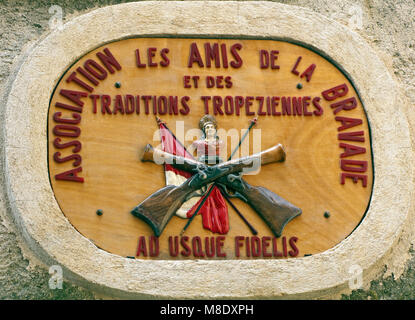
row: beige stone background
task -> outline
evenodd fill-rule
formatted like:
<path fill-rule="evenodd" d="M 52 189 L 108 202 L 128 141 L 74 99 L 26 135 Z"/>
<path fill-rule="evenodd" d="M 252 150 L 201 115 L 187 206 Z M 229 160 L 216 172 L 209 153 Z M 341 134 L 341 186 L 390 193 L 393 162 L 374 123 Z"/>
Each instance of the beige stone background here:
<path fill-rule="evenodd" d="M 402 91 L 408 100 L 410 108 L 415 104 L 415 20 L 415 3 L 409 0 L 397 1 L 388 0 L 374 1 L 307 0 L 300 1 L 279 1 L 277 2 L 305 7 L 340 22 L 359 34 L 375 51 L 387 67 L 390 73 L 400 85 Z M 52 15 L 48 9 L 53 5 L 59 5 L 62 9 L 64 23 L 74 17 L 99 7 L 129 1 L 76 1 L 58 0 L 50 1 L 10 0 L 0 0 L 0 98 L 0 115 L 3 115 L 5 99 L 4 95 L 7 84 L 14 71 L 15 66 L 24 58 L 26 50 L 52 31 L 49 24 Z M 48 267 L 36 259 L 25 246 L 8 214 L 8 204 L 5 199 L 5 191 L 1 189 L 4 184 L 4 175 L 0 173 L 0 299 L 90 299 L 105 298 L 83 288 L 64 282 L 63 289 L 51 290 L 48 285 L 49 279 Z M 415 239 L 415 220 L 412 215 L 408 220 L 408 225 L 394 249 L 382 262 L 384 269 L 381 274 L 372 275 L 374 279 L 362 289 L 345 291 L 341 296 L 326 296 L 320 298 L 345 299 L 415 299 L 415 255 L 412 251 L 412 246 Z M 415 112 L 408 109 L 406 113 L 411 127 L 415 129 Z M 3 172 L 4 159 L 3 150 L 0 148 L 0 172 Z"/>

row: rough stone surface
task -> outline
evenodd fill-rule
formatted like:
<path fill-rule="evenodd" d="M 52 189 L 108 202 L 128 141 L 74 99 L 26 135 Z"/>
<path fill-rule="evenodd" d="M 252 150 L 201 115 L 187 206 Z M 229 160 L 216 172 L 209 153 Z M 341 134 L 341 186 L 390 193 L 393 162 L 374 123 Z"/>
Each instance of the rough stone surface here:
<path fill-rule="evenodd" d="M 415 102 L 414 73 L 414 49 L 415 41 L 413 33 L 415 6 L 412 1 L 322 1 L 281 1 L 281 2 L 305 7 L 336 20 L 353 29 L 371 45 L 405 93 L 406 98 L 412 106 Z M 65 283 L 63 290 L 49 290 L 48 285 L 49 275 L 46 266 L 33 257 L 22 241 L 10 218 L 6 213 L 10 204 L 5 202 L 3 189 L 0 198 L 0 298 L 7 299 L 72 299 L 95 298 L 93 292 Z M 48 11 L 50 5 L 61 5 L 65 20 L 69 20 L 73 17 L 91 10 L 92 8 L 120 2 L 122 1 L 6 1 L 0 3 L 0 46 L 1 50 L 0 71 L 0 96 L 2 96 L 8 78 L 13 75 L 13 67 L 22 56 L 27 48 L 46 35 L 49 31 L 48 22 L 51 16 Z M 406 228 L 397 242 L 390 257 L 384 260 L 386 278 L 373 281 L 368 291 L 358 290 L 343 298 L 381 298 L 385 299 L 414 298 L 409 289 L 413 284 L 413 273 L 414 259 L 406 263 L 411 254 L 409 247 L 414 238 L 413 229 Z M 404 110 L 411 127 L 415 126 L 415 116 L 411 110 Z M 362 20 L 356 22 L 356 8 L 362 10 Z M 4 159 L 1 153 L 0 171 L 3 171 Z M 411 215 L 407 223 L 414 225 L 414 220 Z M 4 103 L 0 103 L 0 112 L 3 113 Z M 326 298 L 339 298 L 327 294 Z M 402 103 L 403 108 L 407 108 L 408 103 Z M 4 181 L 0 181 L 0 186 L 4 186 Z"/>

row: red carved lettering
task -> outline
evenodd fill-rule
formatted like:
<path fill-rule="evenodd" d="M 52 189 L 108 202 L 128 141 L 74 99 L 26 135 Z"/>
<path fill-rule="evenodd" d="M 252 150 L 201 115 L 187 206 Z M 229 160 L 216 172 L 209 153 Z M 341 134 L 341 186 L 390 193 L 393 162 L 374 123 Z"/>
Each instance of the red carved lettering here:
<path fill-rule="evenodd" d="M 243 245 L 244 244 L 240 242 L 244 240 L 244 237 L 242 236 L 236 236 L 235 239 L 235 255 L 236 257 L 240 257 L 240 249 Z"/>
<path fill-rule="evenodd" d="M 240 109 L 243 107 L 244 103 L 244 98 L 241 96 L 236 96 L 235 99 L 235 109 L 236 115 L 240 116 Z"/>
<path fill-rule="evenodd" d="M 281 257 L 283 256 L 282 252 L 278 251 L 277 240 L 278 239 L 274 237 L 272 240 L 273 248 L 273 256 L 276 257 Z"/>
<path fill-rule="evenodd" d="M 207 76 L 206 79 L 206 87 L 209 88 L 213 88 L 215 86 L 215 82 L 214 77 L 210 76 Z"/>
<path fill-rule="evenodd" d="M 351 97 L 351 98 L 346 99 L 336 103 L 330 104 L 331 108 L 336 109 L 332 112 L 335 114 L 336 114 L 342 110 L 350 110 L 354 109 L 357 105 L 357 101 L 355 97 Z"/>
<path fill-rule="evenodd" d="M 177 257 L 179 253 L 179 243 L 178 238 L 176 235 L 174 238 L 171 236 L 170 235 L 168 239 L 169 247 L 169 252 L 170 256 L 175 257 Z M 173 239 L 174 240 L 174 244 L 173 241 Z"/>
<path fill-rule="evenodd" d="M 67 83 L 74 82 L 82 87 L 88 91 L 91 92 L 94 90 L 93 88 L 81 80 L 76 76 L 76 72 L 72 72 L 68 77 L 66 80 Z"/>
<path fill-rule="evenodd" d="M 291 71 L 294 74 L 298 76 L 299 75 L 299 71 L 298 73 L 297 68 L 302 58 L 303 57 L 299 56 L 296 61 L 296 62 Z"/>
<path fill-rule="evenodd" d="M 365 175 L 356 174 L 352 173 L 341 173 L 341 184 L 345 184 L 345 179 L 347 178 L 351 178 L 355 184 L 356 183 L 358 182 L 358 180 L 362 180 L 362 186 L 365 187 L 367 186 L 367 176 Z"/>
<path fill-rule="evenodd" d="M 150 257 L 155 257 L 159 255 L 159 238 L 154 236 L 150 236 L 149 243 L 149 249 Z"/>
<path fill-rule="evenodd" d="M 125 97 L 125 113 L 128 114 L 132 114 L 134 112 L 135 108 L 135 100 L 133 95 L 127 94 Z"/>
<path fill-rule="evenodd" d="M 185 256 L 186 257 L 190 256 L 191 252 L 191 249 L 187 243 L 187 242 L 189 239 L 189 237 L 187 236 L 182 236 L 180 240 L 181 246 L 182 246 L 184 250 L 181 251 L 181 255 Z"/>
<path fill-rule="evenodd" d="M 249 237 L 247 237 L 245 238 L 246 242 L 245 240 L 246 246 L 246 256 L 249 257 L 251 256 L 250 245 Z"/>
<path fill-rule="evenodd" d="M 213 110 L 215 115 L 219 114 L 222 115 L 223 115 L 223 112 L 221 108 L 223 103 L 222 100 L 223 99 L 219 96 L 213 96 L 213 101 L 212 99 L 213 105 Z"/>
<path fill-rule="evenodd" d="M 279 103 L 279 99 L 281 98 L 273 96 L 271 99 L 271 103 L 272 115 L 275 116 L 280 116 L 281 114 L 280 112 L 276 111 L 276 107 L 277 107 Z"/>
<path fill-rule="evenodd" d="M 95 86 L 96 86 L 99 84 L 99 80 L 98 82 L 94 77 L 81 67 L 78 67 L 76 70 L 86 78 Z"/>
<path fill-rule="evenodd" d="M 88 94 L 84 92 L 76 91 L 71 90 L 61 89 L 59 93 L 61 95 L 67 98 L 73 102 L 82 107 L 83 107 L 84 103 L 81 99 L 83 97 L 87 97 Z"/>
<path fill-rule="evenodd" d="M 234 106 L 233 97 L 229 96 L 226 96 L 224 99 L 224 104 L 225 114 L 228 115 L 232 115 L 234 112 Z"/>
<path fill-rule="evenodd" d="M 259 257 L 261 253 L 261 245 L 260 238 L 256 236 L 252 236 L 254 237 L 251 237 L 251 242 L 252 256 L 255 257 Z"/>
<path fill-rule="evenodd" d="M 261 69 L 265 69 L 269 67 L 269 55 L 268 51 L 264 50 L 260 50 L 260 67 Z"/>
<path fill-rule="evenodd" d="M 151 96 L 143 96 L 141 97 L 144 102 L 145 114 L 147 114 L 148 116 L 149 112 L 149 101 L 151 100 Z"/>
<path fill-rule="evenodd" d="M 321 116 L 323 113 L 323 109 L 320 104 L 319 101 L 321 100 L 320 97 L 314 97 L 312 101 L 313 105 L 313 106 L 317 109 L 313 111 L 314 115 L 319 116 Z"/>
<path fill-rule="evenodd" d="M 180 112 L 182 115 L 186 115 L 190 112 L 190 108 L 189 107 L 188 102 L 190 99 L 190 97 L 188 96 L 184 96 L 181 98 L 181 102 L 182 108 L 181 107 Z"/>
<path fill-rule="evenodd" d="M 183 78 L 184 88 L 191 88 L 190 81 L 191 77 L 186 75 Z"/>
<path fill-rule="evenodd" d="M 203 99 L 204 104 L 205 114 L 209 114 L 209 104 L 208 106 L 209 100 L 212 98 L 209 96 L 201 96 L 202 101 Z"/>
<path fill-rule="evenodd" d="M 152 47 L 147 49 L 148 57 L 148 65 L 151 67 L 157 67 L 157 63 L 154 62 L 153 59 L 155 57 L 155 53 L 157 50 L 157 48 Z"/>
<path fill-rule="evenodd" d="M 169 99 L 169 113 L 170 115 L 174 114 L 177 115 L 179 111 L 178 110 L 178 97 L 176 96 L 170 96 Z"/>
<path fill-rule="evenodd" d="M 368 162 L 363 160 L 357 160 L 343 159 L 339 162 L 341 163 L 341 168 L 343 171 L 354 172 L 366 172 L 368 167 Z"/>
<path fill-rule="evenodd" d="M 216 79 L 216 87 L 219 88 L 224 88 L 223 83 L 222 85 L 223 80 L 223 76 L 217 76 Z"/>
<path fill-rule="evenodd" d="M 292 107 L 293 115 L 302 115 L 302 110 L 303 109 L 302 102 L 302 98 L 300 97 L 292 97 Z"/>
<path fill-rule="evenodd" d="M 264 103 L 264 97 L 260 96 L 257 96 L 256 99 L 259 103 L 259 106 L 257 114 L 260 115 L 266 115 L 266 112 L 262 111 Z"/>
<path fill-rule="evenodd" d="M 270 257 L 273 255 L 267 251 L 267 249 L 270 245 L 269 241 L 271 241 L 271 237 L 265 236 L 266 237 L 262 237 L 262 253 L 263 257 Z"/>
<path fill-rule="evenodd" d="M 99 95 L 89 95 L 90 99 L 91 98 L 93 106 L 93 113 L 97 113 L 97 100 L 99 97 Z"/>
<path fill-rule="evenodd" d="M 271 69 L 280 69 L 280 66 L 275 64 L 275 62 L 278 58 L 279 51 L 277 50 L 272 50 L 270 53 L 270 61 Z"/>
<path fill-rule="evenodd" d="M 79 124 L 81 120 L 81 115 L 77 113 L 72 113 L 72 117 L 75 119 L 71 119 L 61 118 L 62 113 L 60 112 L 55 112 L 53 116 L 54 121 L 58 123 L 64 123 L 75 124 Z"/>
<path fill-rule="evenodd" d="M 284 257 L 287 257 L 287 246 L 286 237 L 282 237 L 282 238 L 283 251 Z"/>
<path fill-rule="evenodd" d="M 210 68 L 211 66 L 211 61 L 214 60 L 215 62 L 215 66 L 216 68 L 220 68 L 220 64 L 219 47 L 218 43 L 214 43 L 212 48 L 209 42 L 204 44 L 205 51 L 205 55 L 206 67 Z"/>
<path fill-rule="evenodd" d="M 168 107 L 167 102 L 167 98 L 165 96 L 162 96 L 158 97 L 158 113 L 161 115 L 165 115 L 167 112 Z"/>
<path fill-rule="evenodd" d="M 69 142 L 65 143 L 61 143 L 61 138 L 57 137 L 54 140 L 53 144 L 55 148 L 60 149 L 66 148 L 69 147 L 74 146 L 74 148 L 72 150 L 73 153 L 76 153 L 80 151 L 82 146 L 80 141 L 76 140 L 73 140 Z"/>
<path fill-rule="evenodd" d="M 281 98 L 282 108 L 282 114 L 285 115 L 291 115 L 291 98 L 289 97 L 283 97 Z"/>
<path fill-rule="evenodd" d="M 163 67 L 167 67 L 170 63 L 170 61 L 167 56 L 167 53 L 169 53 L 169 49 L 167 48 L 163 48 L 161 51 L 160 56 L 161 54 L 162 62 L 161 60 L 160 65 Z"/>
<path fill-rule="evenodd" d="M 117 70 L 121 70 L 121 66 L 118 62 L 114 57 L 108 48 L 106 48 L 103 50 L 105 54 L 101 53 L 103 52 L 99 52 L 98 51 L 97 56 L 111 74 L 112 74 L 115 72 L 113 68 L 114 66 Z"/>
<path fill-rule="evenodd" d="M 55 179 L 58 180 L 70 181 L 83 183 L 84 182 L 84 178 L 82 177 L 78 177 L 77 173 L 82 172 L 82 167 L 77 167 L 79 168 L 72 169 L 59 174 L 55 175 Z"/>
<path fill-rule="evenodd" d="M 193 253 L 194 257 L 203 257 L 205 256 L 203 252 L 202 243 L 201 238 L 198 236 L 196 236 L 192 238 L 192 245 Z"/>
<path fill-rule="evenodd" d="M 364 131 L 359 131 L 355 132 L 351 132 L 339 133 L 338 136 L 338 140 L 356 141 L 363 142 L 365 141 L 364 135 Z"/>
<path fill-rule="evenodd" d="M 56 107 L 65 109 L 73 111 L 80 113 L 82 113 L 82 107 L 74 106 L 69 105 L 58 102 L 56 102 L 55 105 Z"/>
<path fill-rule="evenodd" d="M 226 76 L 225 79 L 225 87 L 227 88 L 231 88 L 232 86 L 232 80 L 231 76 Z"/>
<path fill-rule="evenodd" d="M 335 116 L 335 120 L 340 122 L 343 124 L 336 130 L 340 131 L 353 127 L 359 125 L 363 123 L 361 119 L 357 119 L 351 118 Z"/>
<path fill-rule="evenodd" d="M 215 237 L 206 237 L 205 240 L 205 246 L 206 256 L 209 257 L 213 257 L 215 254 Z"/>
<path fill-rule="evenodd" d="M 92 75 L 97 79 L 102 80 L 104 80 L 107 76 L 107 71 L 100 65 L 95 61 L 91 59 L 88 59 L 84 64 L 84 68 Z"/>
<path fill-rule="evenodd" d="M 203 61 L 199 51 L 196 43 L 192 43 L 190 46 L 190 51 L 188 63 L 188 67 L 192 69 L 193 63 L 197 62 L 199 66 L 200 67 L 204 67 Z"/>
<path fill-rule="evenodd" d="M 222 251 L 224 244 L 224 242 L 226 238 L 225 236 L 218 236 L 216 239 L 216 256 L 219 257 L 226 257 L 226 253 Z"/>
<path fill-rule="evenodd" d="M 298 240 L 298 238 L 294 236 L 289 239 L 289 244 L 292 249 L 288 252 L 291 257 L 296 257 L 299 253 L 299 251 L 296 245 L 296 243 Z"/>
<path fill-rule="evenodd" d="M 75 167 L 79 166 L 81 164 L 82 160 L 81 156 L 78 154 L 73 154 L 63 158 L 61 158 L 61 153 L 59 152 L 55 152 L 53 156 L 54 161 L 58 163 L 61 163 L 69 161 L 74 160 L 73 165 Z"/>
<path fill-rule="evenodd" d="M 108 95 L 102 95 L 101 98 L 101 110 L 102 114 L 109 113 L 107 114 L 112 114 L 112 113 L 109 107 L 111 103 L 111 97 Z"/>
<path fill-rule="evenodd" d="M 221 48 L 222 60 L 223 68 L 228 68 L 228 60 L 227 55 L 226 44 L 221 44 Z"/>
<path fill-rule="evenodd" d="M 301 74 L 300 78 L 306 77 L 306 81 L 309 82 L 311 79 L 313 73 L 316 67 L 316 66 L 317 65 L 313 64 L 311 65 Z"/>
<path fill-rule="evenodd" d="M 146 243 L 145 236 L 140 236 L 139 238 L 137 251 L 136 256 L 140 256 L 141 253 L 144 257 L 147 257 L 148 253 L 147 252 L 147 247 Z"/>
<path fill-rule="evenodd" d="M 242 49 L 242 45 L 238 43 L 237 43 L 233 45 L 232 45 L 230 50 L 233 57 L 234 57 L 235 61 L 230 62 L 231 67 L 235 68 L 239 68 L 242 66 L 243 62 L 243 61 L 239 54 L 238 55 L 238 51 Z"/>
<path fill-rule="evenodd" d="M 326 101 L 332 101 L 340 97 L 341 97 L 345 96 L 348 92 L 348 88 L 346 84 L 341 84 L 343 85 L 340 85 L 324 91 L 323 90 L 322 95 Z"/>
<path fill-rule="evenodd" d="M 313 113 L 307 110 L 307 107 L 310 105 L 309 100 L 312 98 L 309 96 L 305 96 L 302 101 L 303 103 L 303 115 L 306 116 L 311 116 Z"/>
<path fill-rule="evenodd" d="M 54 135 L 58 136 L 69 137 L 79 137 L 81 131 L 80 128 L 72 125 L 67 125 L 63 124 L 61 125 L 56 125 L 53 130 Z"/>
<path fill-rule="evenodd" d="M 145 68 L 146 66 L 146 64 L 141 63 L 141 61 L 139 49 L 136 49 L 135 54 L 136 52 L 136 64 L 138 68 Z"/>
<path fill-rule="evenodd" d="M 121 114 L 125 114 L 123 100 L 121 95 L 116 95 L 115 99 L 114 106 L 113 114 L 117 114 L 117 112 L 120 112 Z"/>
<path fill-rule="evenodd" d="M 250 108 L 252 106 L 254 98 L 253 96 L 247 96 L 245 100 L 246 115 L 255 115 L 255 112 L 251 111 Z"/>
<path fill-rule="evenodd" d="M 348 157 L 353 155 L 362 154 L 366 153 L 366 149 L 363 147 L 356 146 L 348 144 L 342 143 L 341 143 L 338 145 L 342 148 L 344 148 L 344 152 L 339 156 L 342 158 Z"/>

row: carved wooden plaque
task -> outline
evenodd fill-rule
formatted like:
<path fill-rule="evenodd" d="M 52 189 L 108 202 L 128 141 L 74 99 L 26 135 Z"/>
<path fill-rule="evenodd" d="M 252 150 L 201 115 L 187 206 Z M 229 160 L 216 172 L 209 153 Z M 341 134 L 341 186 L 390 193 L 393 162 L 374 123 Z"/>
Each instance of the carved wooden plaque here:
<path fill-rule="evenodd" d="M 126 257 L 141 259 L 284 259 L 319 253 L 335 246 L 348 236 L 360 223 L 370 202 L 373 180 L 373 170 L 370 129 L 362 102 L 352 83 L 334 62 L 299 44 L 272 40 L 171 38 L 133 38 L 106 44 L 82 56 L 62 75 L 51 98 L 48 119 L 48 154 L 50 181 L 61 210 L 76 230 L 103 250 Z M 186 172 L 172 164 L 167 165 L 141 161 L 146 145 L 151 144 L 156 150 L 183 155 L 184 147 L 190 160 L 203 163 L 199 151 L 207 146 L 208 127 L 202 125 L 206 137 L 201 136 L 200 119 L 207 114 L 213 116 L 216 135 L 221 147 L 217 157 L 224 162 L 208 165 L 211 171 L 199 164 Z M 238 158 L 266 150 L 280 143 L 285 157 L 275 160 L 272 152 L 263 152 L 261 169 L 240 176 L 236 165 Z M 217 189 L 207 196 L 207 191 L 224 180 L 228 181 L 227 189 Z M 191 187 L 203 180 L 205 174 L 207 183 L 193 194 Z M 226 165 L 226 173 L 218 169 L 232 155 L 233 164 Z M 207 199 L 196 216 L 191 218 L 204 195 Z M 288 219 L 282 208 L 298 208 Z M 147 216 L 133 215 L 136 207 L 145 210 Z M 166 145 L 177 140 L 175 151 Z M 279 223 L 282 234 L 271 228 Z M 231 187 L 235 178 L 240 190 Z M 178 185 L 166 188 L 166 183 Z M 173 205 L 180 209 L 171 211 Z"/>

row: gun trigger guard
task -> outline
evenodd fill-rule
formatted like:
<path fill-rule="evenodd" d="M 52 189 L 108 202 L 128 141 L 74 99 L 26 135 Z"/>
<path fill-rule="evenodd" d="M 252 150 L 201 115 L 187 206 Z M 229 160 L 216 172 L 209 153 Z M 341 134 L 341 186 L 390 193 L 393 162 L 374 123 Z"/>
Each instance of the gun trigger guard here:
<path fill-rule="evenodd" d="M 248 203 L 248 201 L 243 195 L 238 192 L 233 193 L 235 194 L 229 194 L 227 191 L 227 195 L 231 198 L 238 198 L 245 202 L 246 203 Z"/>
<path fill-rule="evenodd" d="M 230 174 L 226 176 L 226 179 L 231 183 L 235 182 L 235 180 L 237 180 L 241 182 L 242 182 L 241 180 L 242 176 L 240 175 Z"/>
<path fill-rule="evenodd" d="M 247 203 L 248 201 L 243 195 L 236 191 L 234 192 L 229 192 L 229 191 L 226 185 L 219 183 L 218 183 L 222 188 L 223 192 L 230 198 L 238 198 Z"/>

